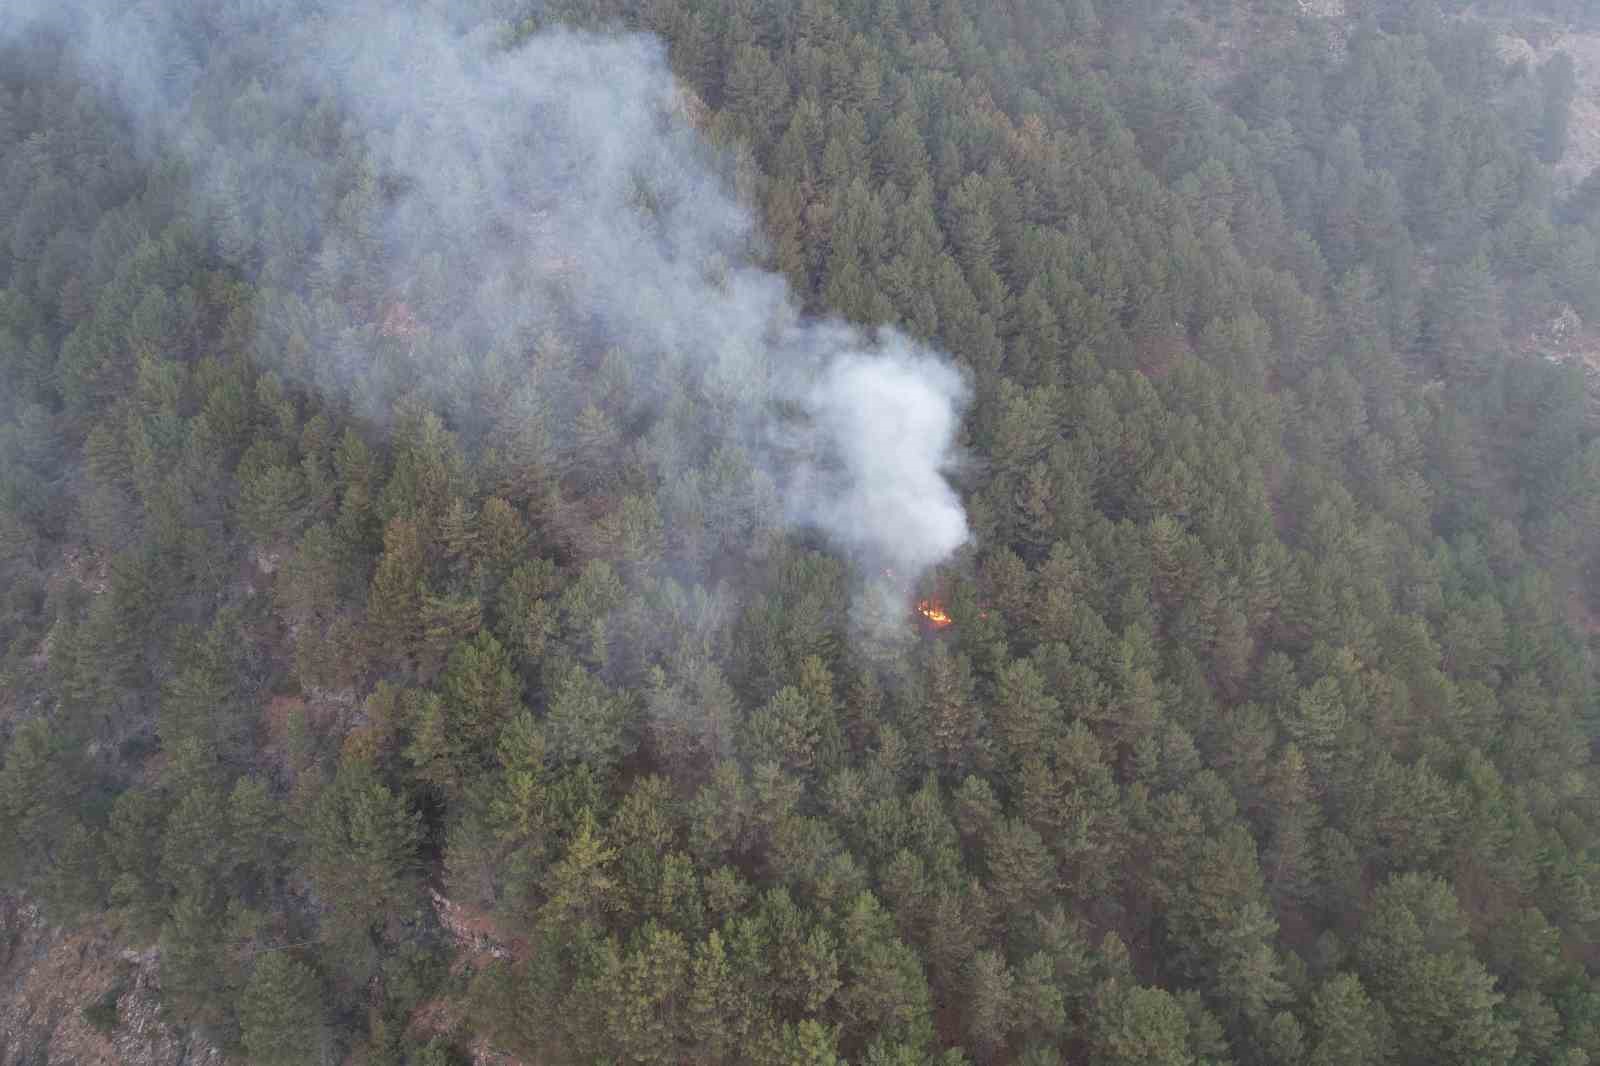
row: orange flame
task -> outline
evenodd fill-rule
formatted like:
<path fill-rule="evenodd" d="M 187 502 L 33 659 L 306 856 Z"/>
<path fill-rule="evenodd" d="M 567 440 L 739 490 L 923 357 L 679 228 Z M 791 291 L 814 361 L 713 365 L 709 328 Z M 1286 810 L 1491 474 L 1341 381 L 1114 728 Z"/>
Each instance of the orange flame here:
<path fill-rule="evenodd" d="M 936 629 L 942 629 L 951 625 L 953 620 L 938 601 L 932 600 L 920 600 L 916 606 L 916 611 Z"/>

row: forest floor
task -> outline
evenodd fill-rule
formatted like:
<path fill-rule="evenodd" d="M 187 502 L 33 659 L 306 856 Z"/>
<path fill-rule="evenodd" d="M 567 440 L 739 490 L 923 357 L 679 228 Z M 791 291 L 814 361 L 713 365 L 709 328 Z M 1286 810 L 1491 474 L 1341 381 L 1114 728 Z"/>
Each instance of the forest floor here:
<path fill-rule="evenodd" d="M 1600 32 L 1571 32 L 1545 20 L 1525 19 L 1500 23 L 1497 43 L 1501 56 L 1509 60 L 1526 59 L 1530 66 L 1538 66 L 1562 51 L 1573 60 L 1577 81 L 1577 91 L 1571 106 L 1567 148 L 1563 156 L 1553 169 L 1558 193 L 1565 193 L 1582 181 L 1600 162 Z"/>
<path fill-rule="evenodd" d="M 114 934 L 96 924 L 69 932 L 47 924 L 31 902 L 13 897 L 0 897 L 0 1066 L 212 1066 L 219 1066 L 224 1060 L 218 1049 L 174 1031 L 160 1016 L 157 950 L 138 952 L 121 949 Z M 114 996 L 118 1026 L 108 1035 L 96 1029 L 84 1015 L 84 1007 Z"/>
<path fill-rule="evenodd" d="M 518 960 L 526 954 L 527 944 L 506 935 L 483 909 L 450 900 L 431 887 L 429 893 L 437 916 L 455 948 L 454 972 L 479 970 L 499 960 Z M 447 995 L 423 1003 L 412 1014 L 410 1035 L 420 1041 L 436 1036 L 460 1035 L 464 1030 L 468 1007 L 460 995 Z M 527 1062 L 496 1048 L 484 1037 L 471 1040 L 468 1049 L 473 1066 L 533 1066 Z"/>

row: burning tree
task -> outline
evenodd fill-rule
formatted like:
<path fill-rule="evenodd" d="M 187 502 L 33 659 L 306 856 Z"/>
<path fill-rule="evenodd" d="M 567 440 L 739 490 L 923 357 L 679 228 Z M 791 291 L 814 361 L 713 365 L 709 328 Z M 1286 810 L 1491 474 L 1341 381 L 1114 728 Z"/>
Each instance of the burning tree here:
<path fill-rule="evenodd" d="M 916 612 L 923 620 L 925 624 L 936 630 L 941 630 L 947 628 L 953 624 L 953 620 L 944 607 L 941 601 L 934 599 L 923 599 L 918 601 L 915 608 Z"/>

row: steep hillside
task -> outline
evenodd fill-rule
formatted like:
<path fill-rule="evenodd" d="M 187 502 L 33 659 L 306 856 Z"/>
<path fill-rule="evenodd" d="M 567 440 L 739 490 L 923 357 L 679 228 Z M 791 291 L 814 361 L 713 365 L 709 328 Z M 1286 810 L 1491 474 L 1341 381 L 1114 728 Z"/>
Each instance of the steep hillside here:
<path fill-rule="evenodd" d="M 701 1064 L 708 1066 L 1333 1066 L 1576 1066 L 1600 1059 L 1600 431 L 1582 367 L 1600 347 L 1600 178 L 1588 178 L 1594 79 L 1581 4 L 1384 0 L 562 0 L 150 1 L 12 0 L 0 5 L 0 891 L 0 1063 Z"/>

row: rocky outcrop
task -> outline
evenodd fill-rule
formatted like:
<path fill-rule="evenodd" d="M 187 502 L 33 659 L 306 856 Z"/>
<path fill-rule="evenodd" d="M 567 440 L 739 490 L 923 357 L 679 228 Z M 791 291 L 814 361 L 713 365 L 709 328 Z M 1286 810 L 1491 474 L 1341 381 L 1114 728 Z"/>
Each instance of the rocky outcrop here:
<path fill-rule="evenodd" d="M 160 1016 L 158 949 L 138 952 L 121 949 L 104 929 L 63 930 L 49 925 L 31 901 L 0 896 L 0 1066 L 224 1066 L 226 1060 L 217 1048 L 167 1025 Z M 86 1016 L 85 1008 L 100 1007 L 97 1017 Z"/>
<path fill-rule="evenodd" d="M 511 952 L 496 936 L 490 924 L 480 915 L 475 915 L 430 887 L 428 891 L 440 924 L 449 936 L 458 955 L 474 959 L 506 959 L 511 957 Z"/>
<path fill-rule="evenodd" d="M 1501 61 L 1511 64 L 1522 62 L 1531 67 L 1542 65 L 1558 53 L 1565 53 L 1573 60 L 1577 83 L 1576 92 L 1571 104 L 1566 148 L 1562 157 L 1551 169 L 1559 194 L 1570 191 L 1600 164 L 1600 34 L 1591 30 L 1576 30 L 1549 20 L 1531 18 L 1518 20 L 1482 20 L 1498 31 L 1494 42 Z"/>
<path fill-rule="evenodd" d="M 1306 17 L 1327 19 L 1344 18 L 1346 14 L 1345 0 L 1298 0 L 1298 7 L 1301 14 Z"/>

